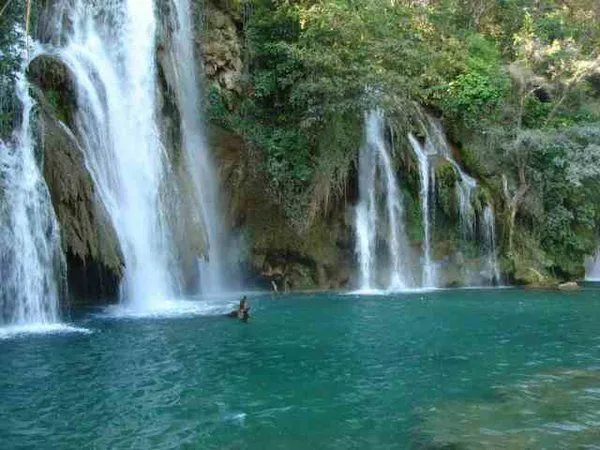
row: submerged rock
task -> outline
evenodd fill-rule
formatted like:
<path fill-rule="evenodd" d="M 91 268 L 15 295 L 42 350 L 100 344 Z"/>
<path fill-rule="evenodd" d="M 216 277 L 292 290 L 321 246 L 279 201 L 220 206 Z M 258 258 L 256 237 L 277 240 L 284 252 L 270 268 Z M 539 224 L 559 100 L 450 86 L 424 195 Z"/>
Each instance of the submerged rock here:
<path fill-rule="evenodd" d="M 567 282 L 558 285 L 558 289 L 562 291 L 575 291 L 580 289 L 580 287 L 577 282 Z"/>
<path fill-rule="evenodd" d="M 597 424 L 600 419 L 600 399 L 598 385 L 600 374 L 596 369 L 564 369 L 534 375 L 520 380 L 515 384 L 495 386 L 493 396 L 486 399 L 448 402 L 438 404 L 427 411 L 419 410 L 422 420 L 421 434 L 428 448 L 450 448 L 473 449 L 487 448 L 502 449 L 558 448 L 596 448 L 600 434 Z"/>

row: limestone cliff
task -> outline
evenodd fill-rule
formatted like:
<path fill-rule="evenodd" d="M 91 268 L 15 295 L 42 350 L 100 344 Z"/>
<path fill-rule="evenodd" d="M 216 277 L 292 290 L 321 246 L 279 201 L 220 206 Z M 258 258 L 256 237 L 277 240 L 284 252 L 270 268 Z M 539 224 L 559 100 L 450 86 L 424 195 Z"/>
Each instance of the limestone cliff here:
<path fill-rule="evenodd" d="M 243 34 L 241 30 L 243 26 L 243 10 L 240 2 L 214 1 L 207 0 L 201 4 L 200 21 L 203 25 L 203 32 L 198 34 L 197 44 L 198 52 L 201 57 L 205 75 L 212 82 L 216 82 L 219 87 L 226 90 L 240 93 L 244 66 L 243 61 Z"/>

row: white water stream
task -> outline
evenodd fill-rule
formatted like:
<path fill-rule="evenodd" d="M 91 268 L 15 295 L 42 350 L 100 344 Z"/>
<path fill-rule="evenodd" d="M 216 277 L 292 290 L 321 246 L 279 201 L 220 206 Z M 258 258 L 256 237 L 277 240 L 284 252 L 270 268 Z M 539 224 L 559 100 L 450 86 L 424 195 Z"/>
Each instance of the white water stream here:
<path fill-rule="evenodd" d="M 395 173 L 385 137 L 385 124 L 383 114 L 379 111 L 370 111 L 365 118 L 365 129 L 366 139 L 359 156 L 359 190 L 360 200 L 356 208 L 355 222 L 357 237 L 356 251 L 360 267 L 360 290 L 365 291 L 381 288 L 389 290 L 401 290 L 413 288 L 415 284 L 410 265 L 411 252 L 405 230 L 403 199 L 398 187 Z M 389 259 L 388 267 L 384 268 L 378 265 L 377 252 L 377 243 L 380 238 L 384 242 Z M 378 273 L 387 271 L 389 275 L 385 281 L 378 279 Z"/>
<path fill-rule="evenodd" d="M 21 123 L 10 142 L 0 142 L 0 289 L 0 325 L 8 325 L 13 329 L 19 330 L 26 325 L 35 328 L 50 326 L 59 320 L 59 292 L 64 284 L 65 266 L 61 249 L 59 228 L 52 206 L 49 193 L 41 174 L 34 146 L 30 121 L 34 104 L 29 94 L 29 86 L 23 74 L 17 80 L 17 95 L 23 107 Z"/>
<path fill-rule="evenodd" d="M 190 0 L 173 0 L 169 3 L 141 0 L 89 2 L 82 0 L 62 0 L 53 6 L 48 41 L 42 52 L 64 62 L 77 95 L 73 130 L 83 149 L 86 166 L 93 180 L 97 197 L 107 210 L 123 252 L 125 272 L 121 288 L 121 303 L 130 311 L 162 310 L 189 288 L 189 274 L 183 266 L 184 255 L 194 255 L 198 259 L 195 284 L 206 294 L 220 293 L 231 288 L 231 277 L 226 277 L 226 233 L 219 209 L 219 192 L 215 168 L 204 138 L 198 81 Z M 58 283 L 65 275 L 54 270 L 61 254 L 56 223 L 45 184 L 36 164 L 29 123 L 32 104 L 25 81 L 21 80 L 19 94 L 24 106 L 22 126 L 12 143 L 0 143 L 4 195 L 2 217 L 3 274 L 2 303 L 3 322 L 50 322 L 58 320 Z M 176 98 L 181 148 L 169 150 L 164 128 L 165 118 L 160 88 L 157 52 L 161 46 L 172 51 L 168 72 L 175 75 L 171 88 Z M 205 257 L 198 248 L 188 249 L 183 243 L 187 240 L 204 241 Z M 168 28 L 159 46 L 159 29 L 165 22 Z M 190 239 L 189 232 L 199 234 L 201 239 Z"/>
<path fill-rule="evenodd" d="M 67 45 L 59 50 L 59 56 L 66 64 L 72 74 L 77 92 L 77 118 L 78 134 L 83 141 L 86 165 L 92 176 L 99 197 L 110 215 L 122 248 L 125 262 L 125 273 L 122 289 L 122 299 L 130 307 L 138 309 L 152 309 L 178 293 L 178 280 L 171 236 L 164 213 L 168 200 L 161 197 L 163 184 L 169 177 L 170 165 L 161 141 L 156 120 L 155 12 L 152 0 L 127 0 L 94 6 L 81 1 L 75 2 L 69 13 L 72 30 L 67 36 Z"/>
<path fill-rule="evenodd" d="M 226 228 L 223 223 L 219 199 L 217 172 L 203 132 L 202 115 L 199 103 L 200 97 L 199 82 L 196 76 L 198 69 L 194 52 L 195 41 L 192 26 L 192 12 L 189 0 L 174 0 L 175 10 L 172 26 L 173 30 L 174 67 L 177 79 L 176 83 L 182 130 L 182 139 L 188 167 L 192 175 L 202 219 L 205 226 L 208 240 L 208 249 L 207 256 L 199 261 L 200 285 L 202 293 L 212 295 L 230 291 L 239 287 L 235 281 L 235 273 L 231 268 L 236 261 L 229 262 L 227 256 L 228 246 Z"/>
<path fill-rule="evenodd" d="M 423 225 L 423 243 L 422 248 L 423 252 L 422 271 L 422 288 L 432 288 L 436 287 L 435 268 L 431 254 L 431 244 L 430 201 L 431 197 L 430 180 L 434 180 L 434 172 L 430 170 L 429 155 L 426 147 L 424 148 L 412 134 L 408 134 L 409 141 L 417 157 L 419 167 L 420 181 L 420 191 L 421 209 Z M 436 192 L 434 186 L 433 192 Z"/>
<path fill-rule="evenodd" d="M 435 220 L 436 196 L 435 162 L 441 159 L 451 164 L 457 175 L 455 190 L 458 208 L 461 241 L 477 241 L 480 249 L 479 262 L 474 269 L 477 258 L 464 267 L 463 282 L 467 285 L 500 284 L 500 276 L 497 262 L 495 232 L 495 220 L 492 205 L 485 205 L 482 211 L 477 214 L 474 206 L 477 181 L 466 173 L 455 160 L 441 124 L 429 116 L 424 123 L 425 139 L 422 144 L 413 134 L 408 134 L 408 141 L 416 156 L 419 171 L 420 189 L 419 193 L 423 234 L 420 264 L 420 283 L 416 283 L 412 273 L 414 264 L 412 251 L 407 239 L 402 195 L 399 189 L 385 132 L 385 122 L 382 112 L 370 112 L 366 117 L 366 142 L 361 150 L 359 158 L 359 202 L 356 208 L 355 226 L 357 239 L 356 248 L 360 273 L 360 290 L 369 292 L 375 289 L 402 290 L 418 288 L 431 289 L 438 287 L 443 281 L 442 264 L 433 258 L 433 224 Z M 388 267 L 384 267 L 385 254 L 389 255 Z M 464 264 L 464 256 L 460 256 L 455 263 Z M 387 280 L 381 278 L 384 273 L 390 273 Z"/>

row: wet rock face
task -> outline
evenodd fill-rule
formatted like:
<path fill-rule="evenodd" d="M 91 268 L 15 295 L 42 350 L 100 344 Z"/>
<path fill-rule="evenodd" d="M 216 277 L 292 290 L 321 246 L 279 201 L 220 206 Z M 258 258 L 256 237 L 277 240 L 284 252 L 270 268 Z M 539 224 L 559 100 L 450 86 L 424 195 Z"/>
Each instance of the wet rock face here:
<path fill-rule="evenodd" d="M 266 288 L 283 292 L 291 290 L 309 290 L 313 289 L 326 290 L 336 290 L 350 287 L 352 269 L 341 260 L 333 265 L 319 261 L 309 254 L 299 253 L 290 249 L 280 249 L 274 248 L 263 254 L 259 250 L 254 254 L 252 267 L 265 283 Z"/>
<path fill-rule="evenodd" d="M 351 286 L 351 276 L 354 272 L 353 239 L 344 211 L 344 205 L 326 218 L 319 219 L 308 229 L 301 232 L 290 225 L 279 206 L 271 201 L 268 194 L 266 181 L 253 154 L 245 145 L 242 139 L 235 134 L 216 127 L 209 127 L 210 146 L 215 152 L 229 208 L 227 215 L 230 226 L 244 237 L 247 250 L 245 271 L 249 273 L 248 285 L 256 284 L 265 289 L 290 290 L 321 289 L 339 289 Z"/>
<path fill-rule="evenodd" d="M 50 57 L 40 57 L 32 62 L 28 74 L 32 87 L 33 95 L 38 105 L 37 123 L 39 147 L 43 156 L 43 174 L 49 189 L 52 201 L 61 229 L 62 244 L 66 254 L 69 290 L 72 301 L 105 301 L 114 300 L 118 294 L 118 286 L 123 273 L 123 258 L 115 230 L 103 205 L 96 200 L 94 185 L 85 165 L 83 152 L 71 127 L 76 104 L 74 90 L 67 70 L 61 63 Z"/>

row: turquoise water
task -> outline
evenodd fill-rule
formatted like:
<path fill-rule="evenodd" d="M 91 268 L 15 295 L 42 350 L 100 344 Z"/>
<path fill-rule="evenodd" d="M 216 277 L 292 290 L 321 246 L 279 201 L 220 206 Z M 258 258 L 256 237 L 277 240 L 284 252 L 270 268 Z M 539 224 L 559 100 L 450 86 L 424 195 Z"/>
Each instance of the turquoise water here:
<path fill-rule="evenodd" d="M 219 316 L 189 315 L 161 318 L 113 318 L 94 311 L 73 311 L 73 325 L 92 332 L 26 335 L 0 340 L 0 447 L 5 448 L 246 448 L 250 449 L 447 448 L 576 448 L 600 442 L 600 290 L 584 290 L 578 293 L 538 292 L 515 290 L 460 290 L 376 297 L 329 294 L 252 298 L 253 319 L 249 325 Z"/>

